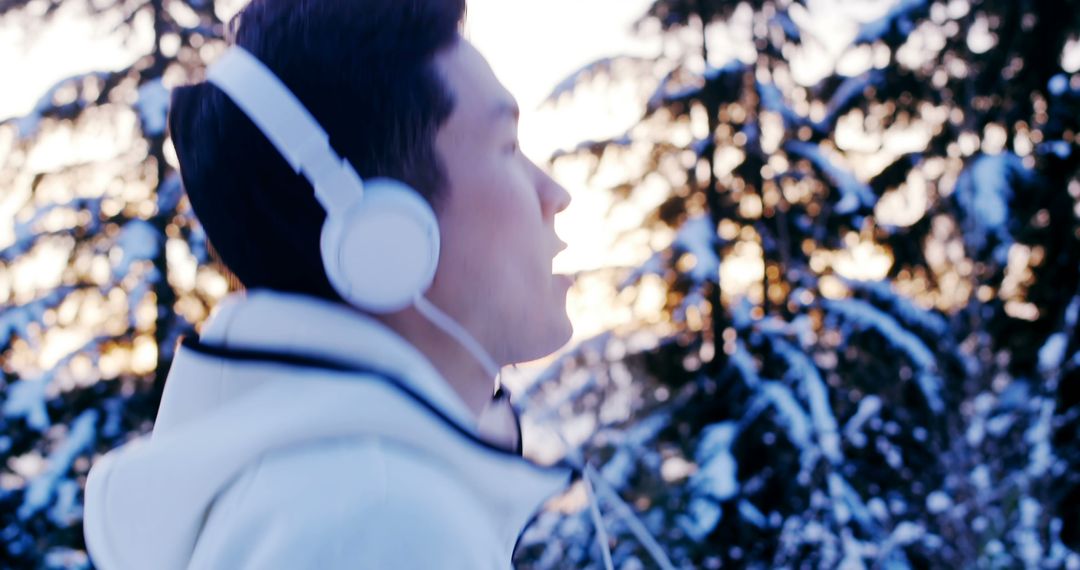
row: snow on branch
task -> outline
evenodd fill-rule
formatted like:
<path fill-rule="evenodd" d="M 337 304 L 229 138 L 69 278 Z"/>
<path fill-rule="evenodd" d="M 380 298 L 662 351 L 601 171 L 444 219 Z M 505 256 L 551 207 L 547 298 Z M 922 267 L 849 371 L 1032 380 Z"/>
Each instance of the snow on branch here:
<path fill-rule="evenodd" d="M 790 141 L 784 145 L 786 151 L 797 157 L 805 158 L 818 170 L 839 193 L 839 200 L 835 206 L 835 211 L 842 215 L 851 214 L 861 209 L 872 209 L 876 203 L 877 198 L 869 185 L 858 180 L 854 174 L 833 162 L 830 158 L 826 157 L 822 150 L 817 144 L 800 141 Z"/>
<path fill-rule="evenodd" d="M 1023 164 L 1022 159 L 1015 154 L 1006 152 L 998 155 L 980 155 L 972 160 L 959 176 L 953 194 L 955 202 L 960 210 L 964 241 L 974 257 L 982 257 L 988 254 L 1000 265 L 1004 266 L 1007 262 L 1008 250 L 1013 240 L 1007 225 L 1010 219 L 1010 205 L 1015 195 L 1014 184 L 1029 181 L 1033 175 Z"/>
<path fill-rule="evenodd" d="M 929 408 L 934 412 L 939 414 L 944 411 L 944 404 L 941 397 L 942 380 L 938 374 L 937 360 L 934 354 L 922 339 L 906 329 L 891 316 L 865 301 L 854 299 L 832 300 L 826 298 L 823 302 L 827 314 L 840 316 L 848 324 L 842 328 L 845 339 L 857 332 L 872 330 L 876 332 L 899 353 L 903 355 L 916 369 L 915 378 Z"/>

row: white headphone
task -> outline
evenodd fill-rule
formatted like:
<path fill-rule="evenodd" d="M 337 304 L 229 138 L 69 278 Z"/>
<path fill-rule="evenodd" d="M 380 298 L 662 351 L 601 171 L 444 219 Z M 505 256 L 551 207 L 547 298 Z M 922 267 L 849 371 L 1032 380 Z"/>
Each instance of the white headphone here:
<path fill-rule="evenodd" d="M 416 191 L 400 181 L 384 178 L 363 182 L 349 162 L 338 156 L 330 146 L 328 135 L 295 96 L 265 65 L 245 49 L 234 45 L 208 69 L 207 79 L 219 87 L 243 110 L 274 145 L 297 173 L 303 173 L 314 187 L 316 196 L 328 215 L 321 231 L 322 261 L 331 284 L 342 298 L 363 309 L 378 313 L 392 312 L 406 307 L 432 283 L 438 261 L 440 245 L 437 220 L 430 206 Z"/>
<path fill-rule="evenodd" d="M 320 244 L 322 263 L 331 285 L 344 300 L 362 309 L 375 313 L 389 313 L 414 305 L 427 319 L 460 342 L 480 363 L 491 377 L 498 376 L 499 368 L 479 343 L 462 327 L 422 296 L 433 281 L 440 253 L 440 237 L 437 219 L 431 207 L 418 192 L 403 182 L 387 178 L 377 178 L 364 182 L 349 162 L 340 157 L 330 146 L 328 135 L 291 91 L 256 57 L 238 45 L 233 45 L 207 70 L 207 80 L 224 91 L 272 143 L 297 173 L 303 173 L 314 188 L 316 197 L 327 214 L 321 233 Z"/>

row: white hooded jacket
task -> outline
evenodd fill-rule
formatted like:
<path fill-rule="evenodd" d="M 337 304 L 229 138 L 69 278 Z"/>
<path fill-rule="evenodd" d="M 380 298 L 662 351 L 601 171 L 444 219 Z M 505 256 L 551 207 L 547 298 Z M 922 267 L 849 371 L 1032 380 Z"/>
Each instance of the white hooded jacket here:
<path fill-rule="evenodd" d="M 580 472 L 564 463 L 546 467 L 471 439 L 449 425 L 447 418 L 479 438 L 470 411 L 421 352 L 381 323 L 335 304 L 305 296 L 258 290 L 226 298 L 202 331 L 202 344 L 311 356 L 378 370 L 409 384 L 405 391 L 386 381 L 386 376 L 261 361 L 227 359 L 181 346 L 175 355 L 152 434 L 111 451 L 96 462 L 87 481 L 84 528 L 89 552 L 96 565 L 106 570 L 357 568 L 506 570 L 520 533 L 546 500 L 565 488 Z"/>

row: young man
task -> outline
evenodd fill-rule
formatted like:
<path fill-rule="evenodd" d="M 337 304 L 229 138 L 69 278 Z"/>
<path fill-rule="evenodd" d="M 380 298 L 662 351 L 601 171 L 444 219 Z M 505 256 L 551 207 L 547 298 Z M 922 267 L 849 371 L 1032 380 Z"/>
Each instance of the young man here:
<path fill-rule="evenodd" d="M 460 35 L 464 0 L 254 0 L 230 23 L 231 40 L 267 67 L 326 130 L 330 145 L 365 180 L 384 176 L 407 182 L 433 208 L 438 224 L 437 269 L 419 304 L 387 312 L 370 312 L 349 301 L 326 271 L 319 239 L 327 214 L 308 180 L 290 168 L 283 155 L 220 84 L 205 82 L 175 89 L 169 125 L 191 204 L 224 262 L 248 289 L 223 301 L 194 342 L 184 343 L 173 362 L 152 436 L 115 450 L 96 463 L 87 484 L 85 531 L 91 558 L 103 569 L 415 568 L 506 569 L 521 531 L 543 503 L 581 473 L 562 465 L 542 467 L 519 456 L 520 437 L 505 399 L 493 400 L 494 367 L 541 357 L 563 345 L 572 333 L 564 306 L 569 279 L 551 273 L 551 258 L 565 246 L 554 233 L 553 217 L 568 205 L 569 194 L 520 152 L 517 141 L 517 105 L 476 49 Z M 361 278 L 376 283 L 387 276 L 374 268 Z"/>

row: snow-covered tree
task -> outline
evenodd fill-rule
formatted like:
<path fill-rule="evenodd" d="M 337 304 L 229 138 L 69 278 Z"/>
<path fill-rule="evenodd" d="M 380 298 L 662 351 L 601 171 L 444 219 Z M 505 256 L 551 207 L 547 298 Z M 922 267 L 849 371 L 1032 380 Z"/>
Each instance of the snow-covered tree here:
<path fill-rule="evenodd" d="M 0 354 L 4 378 L 0 388 L 0 567 L 88 567 L 81 527 L 82 490 L 91 461 L 100 453 L 150 429 L 178 335 L 190 333 L 227 289 L 226 280 L 209 259 L 205 239 L 182 194 L 172 149 L 165 132 L 170 86 L 186 81 L 221 44 L 223 26 L 213 2 L 189 1 L 106 2 L 15 0 L 0 3 L 0 22 L 32 31 L 52 25 L 57 18 L 90 21 L 100 33 L 124 37 L 132 62 L 123 68 L 88 71 L 59 81 L 42 96 L 29 114 L 0 120 L 0 199 L 9 215 L 0 234 Z"/>
<path fill-rule="evenodd" d="M 639 24 L 639 32 L 665 37 L 655 61 L 609 56 L 560 84 L 550 103 L 557 107 L 600 78 L 656 86 L 641 102 L 642 115 L 624 134 L 557 153 L 552 162 L 582 161 L 618 201 L 643 207 L 647 227 L 670 243 L 634 267 L 609 271 L 613 297 L 633 312 L 642 295 L 661 288 L 662 318 L 639 311 L 637 323 L 585 342 L 534 383 L 525 395 L 531 423 L 548 426 L 567 448 L 584 450 L 681 567 L 1080 567 L 1080 348 L 1075 327 L 1080 304 L 1080 188 L 1076 134 L 1080 128 L 1080 62 L 1075 62 L 1080 19 L 1077 2 L 904 0 L 865 3 L 856 28 L 845 33 L 839 4 L 816 14 L 815 4 L 794 1 L 656 0 Z M 517 555 L 523 568 L 598 566 L 587 512 L 572 501 L 540 518 Z M 616 567 L 641 568 L 652 562 L 630 531 L 633 519 L 614 505 L 606 510 Z M 829 35 L 848 38 L 836 53 Z"/>
<path fill-rule="evenodd" d="M 791 0 L 656 0 L 641 21 L 640 32 L 664 37 L 657 58 L 610 57 L 588 66 L 555 89 L 551 105 L 561 105 L 595 77 L 620 77 L 644 87 L 641 119 L 617 137 L 583 143 L 554 157 L 554 164 L 583 160 L 619 202 L 643 207 L 644 229 L 660 247 L 634 267 L 600 272 L 637 320 L 580 344 L 516 397 L 531 435 L 552 434 L 550 449 L 582 449 L 636 513 L 600 494 L 617 568 L 648 567 L 648 548 L 630 532 L 640 519 L 677 566 L 1080 567 L 1080 276 L 1076 134 L 1080 123 L 1080 79 L 1076 55 L 1080 8 L 1075 0 L 873 0 L 839 54 L 830 52 L 837 31 L 817 3 Z M 0 238 L 0 350 L 3 372 L 0 450 L 0 567 L 87 567 L 80 522 L 82 484 L 95 456 L 150 428 L 177 336 L 193 330 L 228 287 L 180 190 L 164 122 L 169 88 L 195 77 L 220 48 L 222 6 L 202 0 L 132 2 L 18 1 L 0 3 L 0 19 L 31 27 L 77 13 L 130 38 L 131 65 L 66 78 L 47 92 L 29 115 L 0 121 L 0 198 L 15 220 Z M 521 568 L 596 567 L 600 559 L 579 487 L 531 526 L 515 557 Z M 638 301 L 658 296 L 659 311 Z"/>

